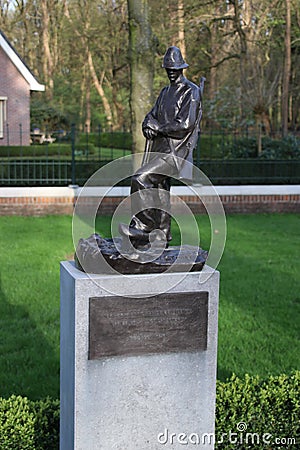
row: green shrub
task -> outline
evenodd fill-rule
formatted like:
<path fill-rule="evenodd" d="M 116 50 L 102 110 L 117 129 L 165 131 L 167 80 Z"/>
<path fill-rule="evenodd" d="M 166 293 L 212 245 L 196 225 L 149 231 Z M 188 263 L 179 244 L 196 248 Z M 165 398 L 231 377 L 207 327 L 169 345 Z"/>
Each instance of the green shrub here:
<path fill-rule="evenodd" d="M 268 380 L 263 380 L 258 377 L 246 375 L 243 379 L 234 376 L 227 382 L 217 382 L 216 429 L 216 450 L 245 449 L 265 450 L 273 448 L 282 449 L 299 449 L 300 425 L 299 419 L 300 411 L 300 372 L 296 372 L 290 375 L 271 376 Z M 41 400 L 34 402 L 19 396 L 12 396 L 7 399 L 0 399 L 0 450 L 57 450 L 59 445 L 59 401 L 50 399 Z M 273 447 L 275 439 L 285 439 L 281 445 L 277 444 Z M 297 443 L 287 442 L 288 438 L 295 439 Z M 269 444 L 263 443 L 263 437 L 269 440 Z"/>
<path fill-rule="evenodd" d="M 122 149 L 131 150 L 132 146 L 132 137 L 131 133 L 127 132 L 101 132 L 99 133 L 89 133 L 88 135 L 85 133 L 78 133 L 76 136 L 76 142 L 79 142 L 81 144 L 88 144 L 92 143 L 95 147 L 114 148 Z"/>
<path fill-rule="evenodd" d="M 228 157 L 231 158 L 247 158 L 256 157 L 257 155 L 257 140 L 254 138 L 239 138 L 241 139 L 237 139 L 233 142 L 228 150 Z"/>
<path fill-rule="evenodd" d="M 34 402 L 20 396 L 14 395 L 7 399 L 0 399 L 0 450 L 57 450 L 59 445 L 59 401 L 55 400 L 47 399 Z"/>
<path fill-rule="evenodd" d="M 42 145 L 18 146 L 0 146 L 0 157 L 20 157 L 24 158 L 29 157 L 42 157 L 48 155 L 48 156 L 65 155 L 71 154 L 71 148 L 70 144 L 52 144 L 48 145 Z"/>
<path fill-rule="evenodd" d="M 4 450 L 30 450 L 34 448 L 34 427 L 35 419 L 34 414 L 31 408 L 31 403 L 27 398 L 23 398 L 19 396 L 11 396 L 8 400 L 3 399 L 0 403 L 0 448 Z"/>
<path fill-rule="evenodd" d="M 59 400 L 55 400 L 48 398 L 47 399 L 34 402 L 32 402 L 32 408 L 34 412 L 35 418 L 35 429 L 34 450 L 57 450 L 59 441 L 59 407 L 60 403 Z"/>
<path fill-rule="evenodd" d="M 276 139 L 272 139 L 267 137 L 263 138 L 262 143 L 263 149 L 260 158 L 267 159 L 300 159 L 300 139 L 299 139 L 292 135 L 290 135 L 285 138 L 280 140 Z"/>
<path fill-rule="evenodd" d="M 200 159 L 209 159 L 222 158 L 226 156 L 230 150 L 231 146 L 231 140 L 232 142 L 231 136 L 220 134 L 201 134 L 200 136 L 199 145 Z M 196 152 L 194 152 L 194 156 L 196 160 Z"/>
<path fill-rule="evenodd" d="M 300 140 L 291 135 L 283 139 L 272 139 L 268 137 L 262 137 L 262 151 L 258 158 L 262 159 L 272 160 L 281 159 L 300 159 Z M 228 151 L 228 156 L 231 158 L 250 158 L 257 157 L 257 140 L 254 138 L 242 138 L 234 140 L 229 146 Z"/>
<path fill-rule="evenodd" d="M 114 148 L 116 148 L 130 150 L 132 149 L 132 137 L 131 133 L 127 132 L 115 132 L 111 133 L 105 132 L 106 133 L 101 133 L 100 139 L 101 147 Z"/>
<path fill-rule="evenodd" d="M 251 448 L 258 449 L 274 448 L 271 443 L 276 439 L 295 438 L 299 446 L 300 428 L 299 416 L 300 412 L 300 372 L 296 372 L 289 376 L 283 375 L 262 380 L 258 377 L 247 376 L 243 379 L 233 376 L 228 382 L 217 382 L 217 396 L 216 429 L 217 440 L 221 441 L 216 446 L 217 450 L 222 449 L 226 450 Z M 293 441 L 281 446 L 277 445 L 276 448 L 294 449 L 299 448 Z M 263 434 L 271 434 L 269 448 L 263 441 Z M 228 436 L 230 432 L 237 433 L 235 437 L 239 442 L 229 442 Z M 246 446 L 246 433 L 255 433 L 255 436 L 250 435 Z M 241 425 L 246 424 L 246 429 L 241 433 Z M 259 443 L 254 439 L 259 436 Z"/>
<path fill-rule="evenodd" d="M 55 144 L 43 145 L 34 145 L 19 147 L 21 146 L 0 146 L 0 157 L 7 157 L 38 158 L 56 156 L 66 156 L 71 157 L 72 152 L 72 148 L 70 143 L 53 143 Z M 95 146 L 91 143 L 88 144 L 88 146 L 84 143 L 76 143 L 75 148 L 75 156 L 82 156 L 93 155 L 97 152 Z"/>

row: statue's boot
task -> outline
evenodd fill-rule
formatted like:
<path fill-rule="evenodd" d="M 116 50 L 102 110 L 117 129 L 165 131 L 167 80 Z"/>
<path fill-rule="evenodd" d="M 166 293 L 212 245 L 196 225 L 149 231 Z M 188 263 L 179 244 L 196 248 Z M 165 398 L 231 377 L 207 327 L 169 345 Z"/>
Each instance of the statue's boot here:
<path fill-rule="evenodd" d="M 158 230 L 157 233 L 155 231 L 151 233 L 151 237 L 149 240 L 150 234 L 139 229 L 126 224 L 120 223 L 119 226 L 119 231 L 122 236 L 129 238 L 132 244 L 136 248 L 142 249 L 147 249 L 151 245 L 154 251 L 158 250 L 162 248 L 167 248 L 169 245 L 168 239 L 166 239 L 166 233 Z M 124 242 L 124 249 L 127 249 L 126 242 Z M 152 243 L 153 244 L 149 243 L 151 238 Z M 170 239 L 171 239 L 170 233 L 169 235 Z"/>
<path fill-rule="evenodd" d="M 132 226 L 121 223 L 119 225 L 119 231 L 121 235 L 127 236 L 131 238 L 145 241 L 145 242 L 149 240 L 149 233 L 147 233 L 139 229 L 132 227 Z"/>

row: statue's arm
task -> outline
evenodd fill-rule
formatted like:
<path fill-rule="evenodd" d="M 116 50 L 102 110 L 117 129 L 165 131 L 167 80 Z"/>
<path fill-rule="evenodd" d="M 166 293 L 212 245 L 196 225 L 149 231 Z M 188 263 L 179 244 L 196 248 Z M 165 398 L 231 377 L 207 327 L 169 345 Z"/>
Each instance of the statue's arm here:
<path fill-rule="evenodd" d="M 149 129 L 153 131 L 153 136 L 157 135 L 159 130 L 158 115 L 159 106 L 161 103 L 164 94 L 165 88 L 161 91 L 161 92 L 155 103 L 155 104 L 151 111 L 146 115 L 144 120 L 142 124 L 142 129 L 145 136 L 148 137 L 147 134 L 147 130 L 150 130 Z"/>

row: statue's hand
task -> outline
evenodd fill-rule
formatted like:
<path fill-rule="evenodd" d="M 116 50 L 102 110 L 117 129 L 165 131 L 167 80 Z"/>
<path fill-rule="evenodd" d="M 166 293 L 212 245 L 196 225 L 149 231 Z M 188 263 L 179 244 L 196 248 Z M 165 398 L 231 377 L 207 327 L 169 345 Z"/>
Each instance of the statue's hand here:
<path fill-rule="evenodd" d="M 157 131 L 153 130 L 150 128 L 145 128 L 143 131 L 144 136 L 148 139 L 150 140 L 154 139 L 157 135 L 158 134 Z"/>

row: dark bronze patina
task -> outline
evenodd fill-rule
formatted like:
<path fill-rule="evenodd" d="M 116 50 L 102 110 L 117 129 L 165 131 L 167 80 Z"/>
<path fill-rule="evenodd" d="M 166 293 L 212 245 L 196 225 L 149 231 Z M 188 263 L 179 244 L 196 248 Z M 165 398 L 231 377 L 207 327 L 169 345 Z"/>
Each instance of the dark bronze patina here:
<path fill-rule="evenodd" d="M 129 237 L 134 247 L 139 248 L 149 241 L 149 234 L 154 230 L 160 230 L 167 242 L 171 241 L 171 218 L 169 213 L 170 197 L 170 182 L 172 177 L 189 181 L 192 181 L 192 173 L 193 151 L 197 144 L 202 111 L 201 104 L 202 89 L 183 76 L 183 71 L 188 65 L 184 60 L 179 48 L 173 46 L 168 48 L 163 61 L 163 68 L 166 69 L 170 84 L 162 90 L 153 108 L 146 116 L 142 125 L 143 133 L 146 139 L 146 148 L 142 166 L 133 176 L 131 182 L 131 194 L 135 194 L 132 198 L 132 219 L 129 225 L 120 224 L 119 228 L 120 234 Z M 155 203 L 158 208 L 147 208 L 147 204 L 152 204 L 148 196 L 156 195 Z"/>
<path fill-rule="evenodd" d="M 103 274 L 113 274 L 112 269 L 121 274 L 133 274 L 161 273 L 166 271 L 179 272 L 187 272 L 202 271 L 208 255 L 207 251 L 189 246 L 173 246 L 163 250 L 158 248 L 158 256 L 153 255 L 149 262 L 145 262 L 139 258 L 134 259 L 132 254 L 129 258 L 118 250 L 115 244 L 116 242 L 120 248 L 122 244 L 121 238 L 112 239 L 104 238 L 97 234 L 95 234 L 86 239 L 80 239 L 75 254 L 75 263 L 76 267 L 88 273 Z"/>
<path fill-rule="evenodd" d="M 146 141 L 145 151 L 142 165 L 131 178 L 131 224 L 119 224 L 120 238 L 105 239 L 95 234 L 86 239 L 80 239 L 75 254 L 76 267 L 89 273 L 110 273 L 111 268 L 122 274 L 137 273 L 163 272 L 167 270 L 177 271 L 201 271 L 209 254 L 200 248 L 182 245 L 181 247 L 168 247 L 171 240 L 170 189 L 172 177 L 184 180 L 188 182 L 192 180 L 193 160 L 193 151 L 197 144 L 202 114 L 201 102 L 205 77 L 198 86 L 184 77 L 183 70 L 189 66 L 184 60 L 179 48 L 173 46 L 168 48 L 164 58 L 162 67 L 166 70 L 170 83 L 161 92 L 154 106 L 143 121 L 142 128 Z M 143 253 L 151 256 L 150 260 L 143 259 Z"/>
<path fill-rule="evenodd" d="M 145 354 L 196 351 L 206 351 L 207 345 L 208 292 L 187 292 L 182 295 L 177 293 L 167 294 L 167 293 L 145 298 L 108 297 L 98 298 L 90 298 L 89 303 L 89 359 L 97 359 L 108 356 L 127 355 L 141 355 Z"/>

